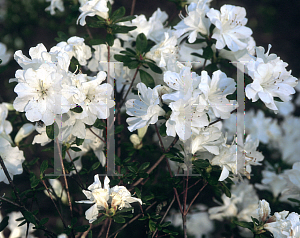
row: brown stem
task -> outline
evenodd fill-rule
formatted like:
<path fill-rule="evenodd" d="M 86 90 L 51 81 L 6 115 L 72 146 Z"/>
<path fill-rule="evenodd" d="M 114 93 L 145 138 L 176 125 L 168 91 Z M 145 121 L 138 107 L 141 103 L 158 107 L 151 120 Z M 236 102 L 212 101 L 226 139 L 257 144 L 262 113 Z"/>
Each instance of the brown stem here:
<path fill-rule="evenodd" d="M 80 237 L 86 237 L 91 229 L 92 229 L 93 225 L 92 224 L 88 224 L 91 226 L 88 228 L 89 229 L 85 231 Z"/>
<path fill-rule="evenodd" d="M 161 148 L 164 153 L 165 151 L 165 149 L 163 144 L 162 139 L 161 137 L 156 123 L 153 125 L 155 125 L 155 129 L 160 142 Z"/>
<path fill-rule="evenodd" d="M 202 180 L 198 179 L 200 180 L 197 180 L 194 184 L 189 187 L 188 186 L 188 190 L 200 182 Z M 181 195 L 186 191 L 184 191 L 182 192 L 181 193 L 180 195 Z"/>
<path fill-rule="evenodd" d="M 163 224 L 162 223 L 167 215 L 175 200 L 175 195 L 174 195 L 172 200 L 163 216 L 159 223 L 159 224 Z M 156 228 L 155 232 L 153 233 L 152 238 L 154 238 L 155 235 L 158 229 Z"/>
<path fill-rule="evenodd" d="M 204 62 L 202 69 L 203 70 L 204 70 L 206 65 L 207 59 L 205 59 Z"/>
<path fill-rule="evenodd" d="M 108 223 L 108 219 L 107 218 L 104 222 L 104 224 L 103 224 L 99 233 L 97 237 L 98 238 L 102 237 L 101 236 L 104 232 L 106 228 Z"/>
<path fill-rule="evenodd" d="M 90 131 L 104 143 L 107 143 L 98 135 L 90 128 L 89 129 Z"/>
<path fill-rule="evenodd" d="M 93 39 L 93 37 L 88 26 L 86 24 L 85 26 L 86 30 L 90 38 Z"/>
<path fill-rule="evenodd" d="M 153 166 L 150 166 L 152 167 L 148 169 L 147 174 L 150 174 L 161 162 L 165 157 L 167 155 L 163 154 L 156 162 Z M 167 152 L 169 152 L 172 147 L 176 144 L 179 138 L 177 135 L 169 147 L 166 151 Z M 133 184 L 132 183 L 132 188 L 128 190 L 130 191 L 139 184 L 143 181 L 143 178 L 141 178 L 138 180 Z"/>
<path fill-rule="evenodd" d="M 123 105 L 126 99 L 126 98 L 128 95 L 131 89 L 136 77 L 139 70 L 140 66 L 138 66 L 132 80 L 130 85 L 123 99 L 120 104 L 120 109 L 118 110 L 121 110 L 121 108 Z M 116 112 L 119 113 L 119 112 L 120 111 Z"/>
<path fill-rule="evenodd" d="M 131 11 L 130 15 L 133 15 L 135 7 L 136 1 L 137 0 L 133 0 L 132 2 Z"/>
<path fill-rule="evenodd" d="M 62 168 L 64 180 L 67 194 L 69 206 L 70 210 L 71 218 L 73 218 L 73 212 L 71 200 L 69 189 L 66 176 L 65 168 L 63 162 L 62 154 L 60 148 L 58 138 L 56 138 L 57 148 L 58 146 L 58 151 L 59 155 Z M 72 235 L 74 238 L 75 236 L 73 229 L 71 229 Z"/>
<path fill-rule="evenodd" d="M 62 215 L 59 210 L 56 204 L 57 203 L 55 203 L 50 191 L 49 190 L 44 180 L 41 180 L 49 195 L 49 196 L 51 199 L 61 219 L 63 223 L 65 229 L 66 228 L 67 228 L 66 224 L 62 216 Z"/>
<path fill-rule="evenodd" d="M 109 238 L 113 237 L 116 233 L 117 234 L 126 227 L 137 219 L 143 215 L 141 214 L 139 214 L 133 218 L 128 222 L 126 223 L 120 228 L 115 232 L 109 236 Z M 157 201 L 154 202 L 145 209 L 145 211 L 147 211 L 157 203 Z"/>
<path fill-rule="evenodd" d="M 80 176 L 76 167 L 70 154 L 69 150 L 66 151 L 73 165 L 77 175 L 79 179 L 81 185 L 80 186 L 83 190 L 84 188 L 84 186 Z"/>
<path fill-rule="evenodd" d="M 186 223 L 186 214 L 182 214 L 183 226 L 184 238 L 187 238 L 187 234 Z"/>
<path fill-rule="evenodd" d="M 109 219 L 108 230 L 107 228 L 106 238 L 108 238 L 109 233 L 112 221 L 112 219 Z"/>
<path fill-rule="evenodd" d="M 221 118 L 219 118 L 214 121 L 208 124 L 209 125 L 205 127 L 208 127 L 218 122 L 224 120 Z M 237 112 L 237 109 L 235 109 L 231 111 L 230 114 L 235 113 L 233 112 Z"/>
<path fill-rule="evenodd" d="M 186 215 L 187 214 L 190 208 L 196 199 L 204 188 L 207 186 L 208 182 L 206 182 L 203 186 L 198 192 L 192 200 L 190 204 L 189 205 L 189 206 L 186 211 Z"/>

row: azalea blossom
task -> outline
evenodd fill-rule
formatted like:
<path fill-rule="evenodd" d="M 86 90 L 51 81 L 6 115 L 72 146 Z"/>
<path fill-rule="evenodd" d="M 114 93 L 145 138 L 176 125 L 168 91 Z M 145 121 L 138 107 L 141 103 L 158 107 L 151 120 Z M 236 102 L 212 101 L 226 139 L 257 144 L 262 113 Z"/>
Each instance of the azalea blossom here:
<path fill-rule="evenodd" d="M 114 207 L 118 206 L 119 211 L 120 210 L 123 208 L 127 208 L 131 207 L 130 203 L 139 202 L 141 206 L 142 204 L 142 200 L 138 198 L 132 197 L 130 192 L 128 191 L 126 187 L 117 185 L 113 187 L 112 187 L 110 191 L 111 202 L 111 206 Z"/>
<path fill-rule="evenodd" d="M 53 15 L 55 14 L 55 9 L 57 9 L 62 12 L 64 12 L 65 9 L 64 8 L 63 1 L 61 0 L 46 0 L 46 2 L 51 2 L 50 5 L 51 6 L 49 6 L 44 10 L 46 11 L 50 11 L 50 14 Z"/>
<path fill-rule="evenodd" d="M 270 215 L 271 210 L 269 206 L 269 203 L 265 200 L 264 199 L 259 201 L 259 206 L 257 210 L 257 211 L 259 215 L 259 219 L 264 222 L 264 221 L 268 220 L 267 219 Z"/>
<path fill-rule="evenodd" d="M 126 109 L 127 109 L 126 113 L 132 117 L 127 118 L 126 122 L 129 124 L 128 130 L 132 132 L 137 129 L 144 127 L 150 124 L 155 124 L 158 120 L 158 116 L 163 116 L 166 112 L 159 106 L 160 102 L 159 97 L 157 89 L 158 85 L 153 89 L 147 88 L 145 84 L 139 83 L 137 86 L 140 95 L 140 99 L 131 99 L 126 102 Z"/>
<path fill-rule="evenodd" d="M 245 8 L 231 5 L 223 5 L 219 11 L 212 8 L 206 13 L 211 22 L 216 26 L 213 32 L 212 38 L 217 39 L 216 46 L 217 49 L 223 49 L 227 45 L 230 50 L 235 51 L 241 50 L 247 47 L 247 43 L 243 42 L 242 40 L 247 38 L 251 36 L 252 30 L 245 26 L 247 22 L 247 18 L 245 18 L 246 14 Z"/>
<path fill-rule="evenodd" d="M 82 190 L 85 195 L 89 200 L 77 201 L 75 202 L 79 203 L 94 204 L 93 206 L 88 209 L 85 213 L 86 219 L 89 220 L 89 224 L 90 223 L 94 222 L 97 218 L 99 213 L 98 210 L 104 209 L 108 208 L 108 204 L 110 189 L 109 184 L 110 180 L 106 175 L 104 182 L 104 184 L 103 188 L 99 178 L 99 175 L 95 175 L 94 178 L 94 183 L 89 186 L 87 190 Z"/>
<path fill-rule="evenodd" d="M 8 52 L 7 49 L 6 45 L 0 42 L 0 59 L 2 60 L 2 64 L 1 62 L 0 67 L 6 65 L 9 61 L 10 60 L 12 55 L 11 52 Z"/>

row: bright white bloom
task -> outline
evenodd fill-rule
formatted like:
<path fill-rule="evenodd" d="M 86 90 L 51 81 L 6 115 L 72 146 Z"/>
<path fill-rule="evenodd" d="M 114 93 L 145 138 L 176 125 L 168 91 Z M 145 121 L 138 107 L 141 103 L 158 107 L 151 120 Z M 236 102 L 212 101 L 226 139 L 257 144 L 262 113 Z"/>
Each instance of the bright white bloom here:
<path fill-rule="evenodd" d="M 167 61 L 168 61 L 170 57 L 176 57 L 177 47 L 176 48 L 177 43 L 177 39 L 176 36 L 169 37 L 171 36 L 168 35 L 170 34 L 165 32 L 164 36 L 165 36 L 162 42 L 152 47 L 150 50 L 146 55 L 146 57 L 155 61 L 159 67 L 164 67 L 167 65 Z"/>
<path fill-rule="evenodd" d="M 62 12 L 64 12 L 65 9 L 64 8 L 63 1 L 61 0 L 46 0 L 46 2 L 51 2 L 50 5 L 51 6 L 49 6 L 44 10 L 46 11 L 50 11 L 50 14 L 53 15 L 55 14 L 55 9 L 57 9 Z"/>
<path fill-rule="evenodd" d="M 222 221 L 225 217 L 234 217 L 237 215 L 238 211 L 238 209 L 234 201 L 234 199 L 229 198 L 224 194 L 222 194 L 222 198 L 221 196 L 224 205 L 219 206 L 217 207 L 213 207 L 208 210 L 209 216 L 210 214 L 209 218 L 213 220 L 214 219 Z"/>
<path fill-rule="evenodd" d="M 212 8 L 207 14 L 208 17 L 212 23 L 216 26 L 213 32 L 212 38 L 217 39 L 216 46 L 217 49 L 223 49 L 227 45 L 230 50 L 235 51 L 241 50 L 247 47 L 247 43 L 240 41 L 247 38 L 252 34 L 252 30 L 245 26 L 247 22 L 247 18 L 245 18 L 246 14 L 245 8 L 231 5 L 224 5 L 220 8 L 221 12 Z"/>
<path fill-rule="evenodd" d="M 189 67 L 184 67 L 182 68 L 181 68 L 179 73 L 175 72 L 168 71 L 164 73 L 164 81 L 171 89 L 175 90 L 174 92 L 162 95 L 162 99 L 168 101 L 177 101 L 180 99 L 189 100 L 194 94 L 195 96 L 200 93 L 200 91 L 195 89 L 197 88 L 199 84 L 201 79 L 199 75 L 198 76 L 195 72 L 191 72 L 191 68 Z"/>
<path fill-rule="evenodd" d="M 119 38 L 124 39 L 122 40 L 128 41 L 135 40 L 137 36 L 141 33 L 144 33 L 147 38 L 157 43 L 160 43 L 163 39 L 165 30 L 164 29 L 164 22 L 167 20 L 168 16 L 166 12 L 162 11 L 161 11 L 159 7 L 152 15 L 149 19 L 148 21 L 145 16 L 146 15 L 140 15 L 138 16 L 130 22 L 126 22 L 119 24 L 121 25 L 132 26 L 136 26 L 137 28 L 129 32 L 130 36 L 123 34 L 118 34 Z"/>
<path fill-rule="evenodd" d="M 34 125 L 30 123 L 27 123 L 23 125 L 18 132 L 15 137 L 14 141 L 16 145 L 18 145 L 20 141 L 28 136 L 35 130 L 35 126 Z"/>
<path fill-rule="evenodd" d="M 7 120 L 6 119 L 8 115 L 8 109 L 5 103 L 1 103 L 0 106 L 0 134 L 5 134 L 7 135 L 11 133 L 13 128 L 12 127 L 11 123 Z"/>
<path fill-rule="evenodd" d="M 295 164 L 294 162 L 292 169 L 290 170 L 285 170 L 283 175 L 286 179 L 287 184 L 283 190 L 282 191 L 283 199 L 285 198 L 297 196 L 295 197 L 298 198 L 300 194 L 300 162 L 296 162 Z"/>
<path fill-rule="evenodd" d="M 111 201 L 111 206 L 114 207 L 119 206 L 118 209 L 120 210 L 123 208 L 127 208 L 131 207 L 130 203 L 137 202 L 139 202 L 142 206 L 142 200 L 138 198 L 132 197 L 130 192 L 128 191 L 126 187 L 117 185 L 110 189 L 110 196 L 112 200 Z"/>
<path fill-rule="evenodd" d="M 87 60 L 92 57 L 91 49 L 89 46 L 85 45 L 84 40 L 85 39 L 75 36 L 73 36 L 66 41 L 68 42 L 61 42 L 57 44 L 57 46 L 51 48 L 50 52 L 60 51 L 65 52 L 69 55 L 70 59 L 74 56 L 78 61 L 80 65 L 85 65 L 87 64 Z"/>
<path fill-rule="evenodd" d="M 291 71 L 287 71 L 286 68 L 289 65 L 278 58 L 277 56 L 274 60 L 274 55 L 268 56 L 270 45 L 268 51 L 265 55 L 262 47 L 257 48 L 257 56 L 256 60 L 251 60 L 247 65 L 248 73 L 251 77 L 253 79 L 253 83 L 247 85 L 245 90 L 246 96 L 254 102 L 260 99 L 264 102 L 266 106 L 272 110 L 278 110 L 274 102 L 274 97 L 279 97 L 283 102 L 291 100 L 291 96 L 290 95 L 295 93 L 294 87 L 297 85 L 297 79 L 291 75 Z"/>
<path fill-rule="evenodd" d="M 132 132 L 135 130 L 143 127 L 150 124 L 155 124 L 158 120 L 158 116 L 164 116 L 165 112 L 159 105 L 160 102 L 157 87 L 161 85 L 159 85 L 154 88 L 155 89 L 147 88 L 145 84 L 139 83 L 137 86 L 140 95 L 140 99 L 131 99 L 126 102 L 126 109 L 127 109 L 126 113 L 131 116 L 126 120 L 129 125 L 128 129 Z"/>
<path fill-rule="evenodd" d="M 19 82 L 16 86 L 14 90 L 18 95 L 13 104 L 15 109 L 20 112 L 26 112 L 25 114 L 28 120 L 32 122 L 42 120 L 47 126 L 53 124 L 55 114 L 59 114 L 61 109 L 61 113 L 65 113 L 71 108 L 67 100 L 64 96 L 59 94 L 61 91 L 61 86 L 62 74 L 58 73 L 56 68 L 52 67 L 48 64 L 44 63 L 36 70 L 30 68 L 26 70 L 17 70 L 16 77 Z M 56 98 L 60 96 L 60 101 L 61 105 L 55 106 Z"/>
<path fill-rule="evenodd" d="M 226 96 L 233 93 L 236 89 L 235 86 L 236 84 L 233 78 L 227 78 L 226 74 L 219 70 L 214 72 L 211 79 L 205 70 L 201 72 L 201 82 L 199 85 L 199 89 L 204 93 L 200 95 L 200 104 L 207 107 L 206 109 L 212 108 L 213 111 L 216 117 L 220 117 L 223 119 L 229 118 L 231 111 L 237 108 L 237 102 L 234 100 L 227 100 Z"/>
<path fill-rule="evenodd" d="M 270 218 L 269 219 L 265 225 L 264 223 L 264 229 L 268 230 L 269 231 L 273 234 L 274 238 L 284 238 L 288 237 L 284 234 L 286 233 L 287 235 L 290 231 L 292 226 L 291 221 L 290 221 L 287 219 L 286 218 L 289 212 L 287 211 L 283 211 L 281 212 L 275 212 L 274 215 Z"/>
<path fill-rule="evenodd" d="M 268 220 L 267 219 L 270 215 L 271 210 L 269 206 L 269 203 L 265 200 L 264 199 L 259 201 L 259 205 L 257 210 L 259 217 L 260 220 L 264 222 L 264 221 Z"/>
<path fill-rule="evenodd" d="M 211 23 L 210 22 L 208 18 L 206 18 L 206 13 L 208 12 L 209 8 L 207 4 L 209 2 L 206 0 L 199 0 L 197 4 L 195 3 L 191 3 L 186 10 L 188 15 L 187 17 L 183 17 L 181 14 L 181 22 L 180 22 L 175 26 L 173 27 L 176 29 L 175 33 L 177 37 L 179 37 L 184 34 L 188 32 L 190 32 L 188 38 L 189 43 L 191 43 L 195 42 L 198 33 L 201 33 L 203 35 L 208 35 L 208 31 Z"/>
<path fill-rule="evenodd" d="M 229 176 L 229 172 L 236 173 L 236 162 L 237 158 L 236 147 L 235 145 L 228 146 L 230 145 L 224 145 L 222 146 L 221 146 L 219 154 L 212 159 L 211 164 L 220 166 L 222 168 L 222 172 L 220 176 L 219 181 L 223 181 L 224 180 Z"/>
<path fill-rule="evenodd" d="M 95 175 L 94 178 L 94 183 L 89 186 L 87 190 L 83 190 L 84 195 L 90 200 L 78 201 L 77 202 L 77 203 L 81 203 L 94 204 L 93 206 L 88 209 L 85 213 L 86 219 L 89 220 L 89 224 L 93 222 L 97 219 L 98 215 L 98 210 L 100 210 L 108 208 L 108 203 L 110 190 L 109 185 L 110 180 L 107 176 L 105 177 L 103 189 L 101 183 L 99 179 L 99 175 Z"/>
<path fill-rule="evenodd" d="M 277 108 L 278 108 L 278 112 L 280 116 L 281 115 L 285 117 L 292 114 L 295 110 L 295 106 L 293 102 L 291 101 L 282 102 L 274 101 Z"/>
<path fill-rule="evenodd" d="M 175 137 L 176 133 L 182 141 L 190 138 L 193 133 L 199 134 L 201 128 L 203 128 L 209 124 L 209 122 L 206 113 L 198 106 L 198 101 L 195 99 L 186 100 L 182 99 L 177 100 L 179 101 L 172 102 L 168 105 L 172 109 L 172 113 L 166 123 L 167 130 L 166 131 L 167 135 Z M 190 115 L 191 119 L 190 123 L 187 118 L 188 115 Z M 190 129 L 189 127 L 190 124 Z"/>
<path fill-rule="evenodd" d="M 12 54 L 9 52 L 7 52 L 7 48 L 6 45 L 0 42 L 0 59 L 2 60 L 2 64 L 1 62 L 0 67 L 6 65 L 9 61 L 11 58 Z"/>
<path fill-rule="evenodd" d="M 12 147 L 9 141 L 5 140 L 4 138 L 0 138 L 0 155 L 3 160 L 9 174 L 12 179 L 14 175 L 22 174 L 23 170 L 22 165 L 22 163 L 25 159 L 23 155 L 23 151 L 20 151 L 18 147 Z M 3 183 L 9 184 L 9 182 L 7 178 L 1 165 L 0 166 L 0 182 L 5 182 Z"/>
<path fill-rule="evenodd" d="M 131 143 L 132 142 L 135 149 L 141 149 L 143 145 L 142 142 L 142 140 L 147 131 L 148 126 L 144 126 L 146 127 L 143 127 L 139 129 L 138 130 L 138 134 L 132 134 L 129 139 L 130 139 Z"/>
<path fill-rule="evenodd" d="M 10 212 L 12 213 L 8 214 L 9 219 L 7 228 L 11 231 L 9 238 L 15 238 L 26 237 L 27 226 L 26 225 L 20 226 L 18 225 L 23 221 L 15 221 L 23 216 L 21 212 Z M 32 233 L 36 230 L 32 228 L 34 227 L 34 225 L 30 223 L 29 225 L 28 234 L 27 238 L 35 238 L 35 237 Z"/>
<path fill-rule="evenodd" d="M 96 15 L 106 19 L 108 18 L 108 12 L 109 10 L 107 6 L 107 0 L 88 0 L 90 1 L 86 1 L 84 5 L 82 5 L 79 9 L 81 13 L 77 21 L 77 25 L 79 21 L 80 23 L 81 24 L 79 25 L 84 26 L 86 23 L 85 19 L 87 16 L 92 17 Z"/>

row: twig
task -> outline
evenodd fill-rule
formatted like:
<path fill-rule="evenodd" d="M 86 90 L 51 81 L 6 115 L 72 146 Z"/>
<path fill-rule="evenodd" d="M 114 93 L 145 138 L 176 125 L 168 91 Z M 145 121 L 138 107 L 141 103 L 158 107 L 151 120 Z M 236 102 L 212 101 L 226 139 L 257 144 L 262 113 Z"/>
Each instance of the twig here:
<path fill-rule="evenodd" d="M 59 210 L 56 204 L 57 203 L 55 203 L 50 191 L 49 190 L 44 180 L 41 180 L 49 195 L 49 196 L 51 199 L 61 219 L 63 223 L 65 229 L 66 227 L 67 229 L 67 226 L 62 216 L 62 215 Z"/>
<path fill-rule="evenodd" d="M 143 215 L 141 214 L 139 214 L 133 218 L 128 222 L 126 223 L 120 228 L 115 232 L 108 237 L 110 238 L 114 236 L 114 235 L 118 233 L 130 224 L 141 216 Z M 147 211 L 157 203 L 157 201 L 154 202 L 145 209 L 145 211 Z"/>
<path fill-rule="evenodd" d="M 203 186 L 198 192 L 192 200 L 191 203 L 190 203 L 188 208 L 187 208 L 186 212 L 187 214 L 189 210 L 192 205 L 201 192 L 206 186 L 208 183 L 207 181 Z"/>
<path fill-rule="evenodd" d="M 135 7 L 136 1 L 137 0 L 133 0 L 132 2 L 131 11 L 130 15 L 133 15 Z"/>
<path fill-rule="evenodd" d="M 93 225 L 91 223 L 90 226 L 88 229 L 89 230 L 87 230 L 79 237 L 83 238 L 84 237 L 85 238 L 88 234 L 91 229 L 92 229 Z"/>
<path fill-rule="evenodd" d="M 155 129 L 160 142 L 161 148 L 164 153 L 165 151 L 165 149 L 163 144 L 162 139 L 161 137 L 156 123 L 153 125 L 155 125 Z"/>
<path fill-rule="evenodd" d="M 84 186 L 80 176 L 76 167 L 70 154 L 69 150 L 66 151 L 73 165 L 75 170 L 80 182 L 80 186 L 83 190 L 84 188 Z"/>
<path fill-rule="evenodd" d="M 71 218 L 73 218 L 73 213 L 71 199 L 68 186 L 66 175 L 65 169 L 64 167 L 62 155 L 60 149 L 58 138 L 56 138 L 57 148 L 58 146 L 58 151 L 59 155 L 62 168 L 64 180 L 65 181 L 65 185 L 68 199 L 69 205 L 70 210 Z M 73 229 L 71 229 L 72 235 L 74 238 L 75 236 Z"/>
<path fill-rule="evenodd" d="M 107 143 L 98 135 L 90 128 L 89 129 L 90 131 L 104 143 Z"/>
<path fill-rule="evenodd" d="M 208 124 L 209 125 L 205 127 L 208 127 L 218 122 L 224 120 L 221 118 L 219 118 L 214 121 Z M 235 113 L 233 112 L 237 112 L 237 109 L 235 109 L 231 111 L 230 114 Z"/>
<path fill-rule="evenodd" d="M 167 215 L 175 200 L 175 195 L 174 195 L 172 200 L 163 216 L 159 223 L 160 224 L 162 224 L 163 221 Z M 152 237 L 153 238 L 154 238 L 155 235 L 158 229 L 156 227 L 156 229 L 153 234 Z"/>
<path fill-rule="evenodd" d="M 103 233 L 104 233 L 105 229 L 106 228 L 108 223 L 108 219 L 107 218 L 104 222 L 104 224 L 103 224 L 99 233 L 97 237 L 98 238 L 100 238 Z"/>
<path fill-rule="evenodd" d="M 93 39 L 93 37 L 88 26 L 86 24 L 85 26 L 86 30 L 90 38 Z"/>
<path fill-rule="evenodd" d="M 109 219 L 108 230 L 107 228 L 106 238 L 108 238 L 109 233 L 112 221 L 112 219 Z"/>

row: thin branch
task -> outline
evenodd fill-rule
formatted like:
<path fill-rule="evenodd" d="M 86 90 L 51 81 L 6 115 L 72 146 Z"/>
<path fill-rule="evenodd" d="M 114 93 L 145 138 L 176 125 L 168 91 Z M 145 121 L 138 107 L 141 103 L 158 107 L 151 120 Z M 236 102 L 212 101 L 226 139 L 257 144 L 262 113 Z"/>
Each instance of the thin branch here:
<path fill-rule="evenodd" d="M 126 99 L 126 98 L 128 95 L 131 89 L 136 77 L 139 70 L 140 66 L 138 66 L 132 80 L 130 85 L 122 101 L 121 102 L 119 107 L 121 111 L 121 109 L 122 107 Z M 119 113 L 119 112 L 120 111 L 116 112 Z"/>
<path fill-rule="evenodd" d="M 109 219 L 108 230 L 107 228 L 106 238 L 108 238 L 109 233 L 112 221 L 112 219 Z"/>
<path fill-rule="evenodd" d="M 204 188 L 207 186 L 208 182 L 206 182 L 203 186 L 198 192 L 192 200 L 190 204 L 189 205 L 189 206 L 186 211 L 186 215 L 187 214 L 190 208 L 196 199 Z"/>
<path fill-rule="evenodd" d="M 93 39 L 93 37 L 88 26 L 86 24 L 85 26 L 86 30 L 90 38 Z"/>
<path fill-rule="evenodd" d="M 139 214 L 133 218 L 128 222 L 126 223 L 120 228 L 115 232 L 108 237 L 110 238 L 114 236 L 114 235 L 118 233 L 126 227 L 137 219 L 143 215 L 141 213 Z M 154 202 L 145 209 L 145 211 L 147 211 L 157 203 L 157 201 Z"/>
<path fill-rule="evenodd" d="M 153 125 L 155 125 L 155 129 L 160 142 L 161 148 L 164 153 L 165 151 L 165 149 L 163 144 L 162 139 L 161 137 L 156 123 Z"/>
<path fill-rule="evenodd" d="M 103 224 L 99 233 L 97 237 L 98 238 L 100 238 L 103 233 L 104 233 L 105 229 L 106 228 L 108 223 L 108 219 L 107 218 L 104 222 L 104 224 Z"/>
<path fill-rule="evenodd" d="M 214 121 L 210 123 L 209 123 L 207 127 L 208 127 L 218 122 L 224 120 L 221 118 L 219 118 Z M 237 112 L 237 109 L 235 109 L 231 111 L 230 114 L 235 113 L 233 112 Z"/>
<path fill-rule="evenodd" d="M 62 216 L 62 215 L 59 210 L 52 196 L 50 191 L 49 190 L 49 189 L 46 184 L 44 180 L 41 180 L 49 195 L 49 196 L 51 199 L 61 219 L 63 223 L 65 229 L 66 227 L 67 229 L 67 226 Z"/>
<path fill-rule="evenodd" d="M 167 215 L 175 200 L 175 195 L 174 195 L 172 200 L 163 216 L 159 223 L 160 224 L 162 224 L 163 221 Z M 157 227 L 152 236 L 152 238 L 154 238 L 155 235 L 158 230 Z"/>
<path fill-rule="evenodd" d="M 133 15 L 135 7 L 136 1 L 137 0 L 133 0 L 132 2 L 131 11 L 130 15 Z"/>
<path fill-rule="evenodd" d="M 90 131 L 104 143 L 107 143 L 98 135 L 90 128 L 89 129 Z"/>
<path fill-rule="evenodd" d="M 71 156 L 69 150 L 66 151 L 73 165 L 75 170 L 80 182 L 80 186 L 83 190 L 84 188 L 84 186 L 80 176 L 77 169 Z"/>

